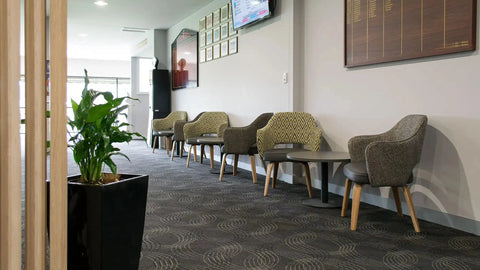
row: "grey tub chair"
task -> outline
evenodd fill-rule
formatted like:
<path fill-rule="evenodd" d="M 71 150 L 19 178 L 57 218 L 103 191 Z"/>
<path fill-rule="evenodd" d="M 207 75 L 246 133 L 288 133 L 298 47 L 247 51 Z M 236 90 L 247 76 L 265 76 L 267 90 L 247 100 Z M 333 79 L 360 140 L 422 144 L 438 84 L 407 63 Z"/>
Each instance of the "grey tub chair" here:
<path fill-rule="evenodd" d="M 258 150 L 256 144 L 256 136 L 257 130 L 265 126 L 273 115 L 273 113 L 263 113 L 256 118 L 250 125 L 243 127 L 230 127 L 225 130 L 223 134 L 224 144 L 221 149 L 222 157 L 222 164 L 220 172 L 219 180 L 222 181 L 226 164 L 226 158 L 228 154 L 234 154 L 233 176 L 237 174 L 238 159 L 239 155 L 249 155 L 251 166 L 253 183 L 257 183 L 256 167 L 254 155 L 258 153 Z"/>
<path fill-rule="evenodd" d="M 351 162 L 344 166 L 344 173 L 346 177 L 345 190 L 342 209 L 341 216 L 345 216 L 348 205 L 348 201 L 352 182 L 354 183 L 351 216 L 351 230 L 356 231 L 359 210 L 360 198 L 363 185 L 368 184 L 374 187 L 378 187 L 391 186 L 398 214 L 402 216 L 402 210 L 398 192 L 398 188 L 403 188 L 406 201 L 409 208 L 411 217 L 415 231 L 420 233 L 420 228 L 416 216 L 410 192 L 408 186 L 413 180 L 412 170 L 419 163 L 427 124 L 427 117 L 424 115 L 408 115 L 402 119 L 391 129 L 384 133 L 376 135 L 359 136 L 351 138 L 348 143 L 348 147 L 351 158 Z"/>
<path fill-rule="evenodd" d="M 171 159 L 173 161 L 175 149 L 176 147 L 180 147 L 180 157 L 183 157 L 183 153 L 185 140 L 183 129 L 183 128 L 185 124 L 197 121 L 204 112 L 200 112 L 193 120 L 186 122 L 188 121 L 182 120 L 178 120 L 174 122 L 173 130 L 174 134 L 172 139 L 173 141 Z M 195 162 L 196 160 L 196 154 L 195 156 Z M 195 151 L 196 153 L 196 148 Z"/>

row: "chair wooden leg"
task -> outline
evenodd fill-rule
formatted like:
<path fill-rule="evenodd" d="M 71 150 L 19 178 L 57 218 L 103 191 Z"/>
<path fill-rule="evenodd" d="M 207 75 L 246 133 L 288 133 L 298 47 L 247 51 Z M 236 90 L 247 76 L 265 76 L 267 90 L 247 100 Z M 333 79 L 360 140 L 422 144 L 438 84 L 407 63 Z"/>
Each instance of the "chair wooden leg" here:
<path fill-rule="evenodd" d="M 274 165 L 274 163 L 269 163 L 268 167 L 267 168 L 266 178 L 265 183 L 264 196 L 267 196 L 268 192 L 268 190 L 272 168 Z"/>
<path fill-rule="evenodd" d="M 394 199 L 396 206 L 397 212 L 400 217 L 404 217 L 403 216 L 402 208 L 399 195 L 398 187 L 392 187 L 392 191 L 393 193 Z"/>
<path fill-rule="evenodd" d="M 184 146 L 185 142 L 183 141 L 181 141 L 180 144 L 180 158 L 183 158 L 183 154 L 185 145 Z"/>
<path fill-rule="evenodd" d="M 197 162 L 197 152 L 196 145 L 193 145 L 194 153 L 194 161 Z M 190 149 L 189 151 L 189 156 L 190 154 Z"/>
<path fill-rule="evenodd" d="M 313 197 L 311 187 L 311 181 L 310 170 L 309 166 L 307 162 L 305 162 L 304 164 L 303 162 L 305 172 L 306 182 L 309 198 L 311 198 Z"/>
<path fill-rule="evenodd" d="M 190 160 L 192 149 L 194 146 L 190 145 L 190 146 L 187 159 L 187 165 L 186 165 L 188 169 L 190 162 Z"/>
<path fill-rule="evenodd" d="M 212 145 L 209 146 L 210 156 L 210 167 L 213 168 L 214 168 L 214 146 Z"/>
<path fill-rule="evenodd" d="M 412 200 L 410 191 L 407 185 L 404 188 L 404 194 L 410 213 L 415 232 L 419 233 L 420 231 L 420 229 L 418 221 L 416 216 L 415 211 Z"/>
<path fill-rule="evenodd" d="M 255 157 L 254 155 L 250 155 L 250 160 L 252 175 L 252 180 L 255 185 L 257 182 L 256 166 Z"/>
<path fill-rule="evenodd" d="M 201 145 L 200 150 L 201 148 L 200 159 L 200 163 L 203 164 L 204 150 L 205 152 L 204 145 Z"/>
<path fill-rule="evenodd" d="M 156 143 L 158 139 L 158 136 L 154 136 L 154 139 L 152 149 L 152 153 L 156 152 L 155 151 Z"/>
<path fill-rule="evenodd" d="M 276 188 L 276 185 L 278 173 L 279 163 L 277 162 L 273 162 L 274 164 L 274 169 L 272 183 L 272 188 Z"/>
<path fill-rule="evenodd" d="M 172 141 L 170 136 L 169 136 L 167 137 L 166 138 L 166 149 L 167 155 L 169 154 L 171 149 L 171 145 Z"/>
<path fill-rule="evenodd" d="M 233 175 L 236 176 L 237 174 L 238 164 L 239 154 L 235 154 L 234 157 Z"/>
<path fill-rule="evenodd" d="M 220 171 L 219 181 L 222 181 L 223 179 L 223 177 L 225 169 L 226 163 L 226 159 L 228 154 L 224 153 L 226 154 L 223 154 L 222 163 Z"/>
<path fill-rule="evenodd" d="M 351 180 L 347 178 L 345 182 L 345 188 L 343 200 L 341 215 L 341 217 L 345 217 L 348 206 L 352 182 Z"/>
<path fill-rule="evenodd" d="M 354 184 L 353 193 L 352 205 L 351 220 L 351 230 L 354 231 L 357 229 L 357 225 L 359 209 L 361 193 L 362 189 L 362 185 L 356 183 Z"/>
<path fill-rule="evenodd" d="M 175 149 L 176 149 L 177 141 L 173 141 L 172 146 L 171 156 L 171 160 L 173 161 Z"/>

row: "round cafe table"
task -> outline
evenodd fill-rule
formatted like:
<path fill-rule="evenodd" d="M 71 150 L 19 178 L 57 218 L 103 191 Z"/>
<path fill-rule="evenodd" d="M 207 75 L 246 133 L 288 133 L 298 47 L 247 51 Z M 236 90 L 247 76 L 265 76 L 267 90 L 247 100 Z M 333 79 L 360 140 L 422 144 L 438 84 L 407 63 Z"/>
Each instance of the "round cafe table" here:
<path fill-rule="evenodd" d="M 321 199 L 309 199 L 303 202 L 304 205 L 306 205 L 323 208 L 337 208 L 341 206 L 341 203 L 333 203 L 328 201 L 328 178 L 329 164 L 336 162 L 349 162 L 350 158 L 349 153 L 345 152 L 323 151 L 299 151 L 287 154 L 287 157 L 289 160 L 303 162 L 320 162 L 321 164 L 322 177 L 321 190 Z"/>

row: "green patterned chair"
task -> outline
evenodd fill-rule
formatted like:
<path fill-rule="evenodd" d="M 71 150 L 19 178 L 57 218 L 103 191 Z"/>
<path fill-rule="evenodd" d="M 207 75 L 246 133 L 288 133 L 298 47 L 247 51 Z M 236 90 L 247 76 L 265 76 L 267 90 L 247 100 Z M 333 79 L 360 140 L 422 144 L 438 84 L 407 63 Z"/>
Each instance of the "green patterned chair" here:
<path fill-rule="evenodd" d="M 374 135 L 357 136 L 350 139 L 348 143 L 348 147 L 351 158 L 351 162 L 344 166 L 343 171 L 346 177 L 345 189 L 341 217 L 345 216 L 348 207 L 348 203 L 352 182 L 354 183 L 351 216 L 351 230 L 356 231 L 357 225 L 361 193 L 363 185 L 369 185 L 373 187 L 392 187 L 393 195 L 397 210 L 399 216 L 403 216 L 398 189 L 403 188 L 405 198 L 410 211 L 411 218 L 415 232 L 421 232 L 415 212 L 410 192 L 408 186 L 413 180 L 413 175 L 412 171 L 420 160 L 426 129 L 428 118 L 424 115 L 408 115 L 399 121 L 395 126 L 385 133 Z"/>
<path fill-rule="evenodd" d="M 267 168 L 267 172 L 265 184 L 264 196 L 267 196 L 271 173 L 273 168 L 273 176 L 272 187 L 275 188 L 278 172 L 279 163 L 292 161 L 287 159 L 287 154 L 296 151 L 300 151 L 304 150 L 285 147 L 279 148 L 274 147 L 279 144 L 300 144 L 312 151 L 319 151 L 321 140 L 321 129 L 316 125 L 315 120 L 311 114 L 302 112 L 281 112 L 273 115 L 273 116 L 265 127 L 257 131 L 257 144 L 259 156 L 265 161 L 270 162 Z M 312 197 L 309 166 L 307 162 L 300 162 L 304 166 L 306 177 L 306 183 L 309 197 Z"/>
<path fill-rule="evenodd" d="M 163 136 L 167 138 L 166 147 L 167 153 L 168 155 L 170 150 L 171 144 L 171 137 L 173 136 L 174 132 L 173 133 L 174 122 L 180 120 L 187 120 L 187 112 L 183 111 L 175 111 L 171 113 L 166 117 L 159 119 L 152 119 L 152 135 L 154 140 L 152 148 L 154 153 L 158 138 Z"/>
<path fill-rule="evenodd" d="M 173 130 L 174 134 L 172 138 L 173 142 L 171 158 L 172 162 L 174 158 L 174 154 L 176 147 L 179 147 L 180 153 L 180 158 L 182 158 L 184 149 L 185 137 L 183 132 L 183 128 L 187 123 L 191 123 L 197 121 L 204 112 L 200 112 L 194 119 L 190 121 L 182 120 L 175 121 Z M 195 152 L 196 154 L 196 148 L 195 150 L 194 148 Z M 195 162 L 196 160 L 196 155 L 195 157 Z"/>
<path fill-rule="evenodd" d="M 223 133 L 228 126 L 229 125 L 228 116 L 225 112 L 206 112 L 201 115 L 197 121 L 185 124 L 183 130 L 186 143 L 190 145 L 187 162 L 187 167 L 189 167 L 191 153 L 194 146 L 196 145 L 200 145 L 202 150 L 201 153 L 201 161 L 203 162 L 204 147 L 206 144 L 210 146 L 210 164 L 213 169 L 213 145 L 223 145 Z M 203 144 L 198 142 L 199 139 L 204 139 L 208 136 L 207 140 Z"/>

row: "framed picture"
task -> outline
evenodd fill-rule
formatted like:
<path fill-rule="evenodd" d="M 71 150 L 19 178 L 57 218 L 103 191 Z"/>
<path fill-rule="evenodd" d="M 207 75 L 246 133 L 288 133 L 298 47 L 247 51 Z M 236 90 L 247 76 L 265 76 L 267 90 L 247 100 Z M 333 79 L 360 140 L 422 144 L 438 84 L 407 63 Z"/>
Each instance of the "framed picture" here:
<path fill-rule="evenodd" d="M 208 45 L 212 44 L 213 41 L 212 30 L 207 30 L 206 33 L 206 45 Z"/>
<path fill-rule="evenodd" d="M 220 23 L 220 9 L 218 9 L 214 11 L 213 14 L 213 25 L 216 25 Z"/>
<path fill-rule="evenodd" d="M 206 26 L 206 24 L 205 17 L 202 17 L 199 21 L 199 31 L 204 31 Z"/>
<path fill-rule="evenodd" d="M 229 4 L 227 4 L 221 8 L 221 22 L 223 22 L 227 20 L 228 20 L 229 14 Z"/>
<path fill-rule="evenodd" d="M 214 58 L 213 57 L 212 47 L 208 47 L 207 49 L 206 47 L 206 61 L 210 61 Z"/>
<path fill-rule="evenodd" d="M 228 33 L 228 23 L 224 23 L 226 24 L 221 25 L 220 29 L 222 30 L 220 30 L 221 34 L 221 39 L 224 39 L 228 37 L 229 36 Z"/>
<path fill-rule="evenodd" d="M 205 41 L 206 37 L 205 32 L 203 32 L 199 34 L 199 45 L 200 47 L 204 47 L 206 43 L 205 44 L 206 40 Z"/>
<path fill-rule="evenodd" d="M 205 53 L 205 49 L 201 49 L 200 52 L 200 63 L 204 63 L 206 59 Z"/>
<path fill-rule="evenodd" d="M 213 59 L 217 59 L 220 58 L 220 44 L 215 44 L 213 47 Z"/>
<path fill-rule="evenodd" d="M 223 41 L 225 42 L 221 42 L 221 57 L 227 56 L 228 54 L 228 44 L 229 42 L 227 41 Z"/>
<path fill-rule="evenodd" d="M 229 54 L 234 54 L 238 52 L 237 41 L 238 41 L 238 37 L 235 37 L 229 40 Z"/>
<path fill-rule="evenodd" d="M 171 63 L 172 89 L 174 90 L 184 88 L 198 87 L 198 33 L 199 32 L 187 29 L 182 29 L 171 45 Z"/>
<path fill-rule="evenodd" d="M 217 27 L 213 29 L 213 42 L 218 42 L 220 39 L 220 27 Z"/>
<path fill-rule="evenodd" d="M 236 29 L 235 31 L 233 25 L 233 21 L 230 21 L 229 24 L 229 36 L 232 36 L 237 34 L 237 33 Z"/>
<path fill-rule="evenodd" d="M 212 27 L 213 25 L 213 16 L 214 15 L 210 14 L 206 16 L 206 29 L 208 29 Z"/>

